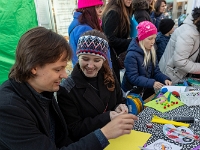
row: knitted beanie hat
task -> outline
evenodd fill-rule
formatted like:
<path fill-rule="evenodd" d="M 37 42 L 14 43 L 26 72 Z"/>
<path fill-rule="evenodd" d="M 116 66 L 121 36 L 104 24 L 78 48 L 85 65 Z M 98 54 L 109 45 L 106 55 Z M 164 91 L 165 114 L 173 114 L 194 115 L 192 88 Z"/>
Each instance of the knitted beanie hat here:
<path fill-rule="evenodd" d="M 79 57 L 81 55 L 86 54 L 91 55 L 98 56 L 104 59 L 104 60 L 107 59 L 107 54 L 109 46 L 108 47 L 108 42 L 104 39 L 101 38 L 97 36 L 85 35 L 86 36 L 81 36 L 78 41 L 76 55 L 77 53 L 77 57 Z"/>
<path fill-rule="evenodd" d="M 92 6 L 103 5 L 103 0 L 78 0 L 78 6 L 79 10 L 81 8 L 91 7 Z"/>
<path fill-rule="evenodd" d="M 175 23 L 172 19 L 162 19 L 159 25 L 159 30 L 162 34 L 166 34 L 167 33 L 174 27 Z"/>
<path fill-rule="evenodd" d="M 142 21 L 144 22 L 140 22 L 137 27 L 138 33 L 138 39 L 139 41 L 143 40 L 148 37 L 154 34 L 157 34 L 157 27 L 156 29 L 155 25 L 148 21 Z"/>

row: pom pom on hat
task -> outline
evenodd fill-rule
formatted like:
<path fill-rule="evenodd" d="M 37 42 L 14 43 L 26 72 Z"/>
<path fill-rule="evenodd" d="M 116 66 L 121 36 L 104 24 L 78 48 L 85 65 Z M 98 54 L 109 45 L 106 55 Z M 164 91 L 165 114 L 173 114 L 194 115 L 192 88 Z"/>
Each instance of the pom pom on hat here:
<path fill-rule="evenodd" d="M 79 10 L 81 8 L 91 7 L 92 6 L 103 5 L 103 0 L 78 0 L 78 6 Z"/>
<path fill-rule="evenodd" d="M 166 34 L 174 27 L 175 23 L 172 19 L 162 19 L 159 25 L 159 30 L 162 34 Z"/>
<path fill-rule="evenodd" d="M 98 56 L 104 59 L 105 61 L 107 58 L 107 54 L 109 46 L 108 47 L 108 42 L 104 39 L 97 36 L 85 35 L 86 36 L 81 36 L 78 41 L 76 55 L 77 53 L 77 57 L 79 57 L 81 55 L 86 54 L 91 55 Z"/>
<path fill-rule="evenodd" d="M 154 34 L 157 34 L 157 29 L 154 24 L 148 21 L 142 21 L 144 22 L 140 22 L 137 27 L 138 33 L 138 39 L 139 41 L 143 40 L 148 37 Z"/>

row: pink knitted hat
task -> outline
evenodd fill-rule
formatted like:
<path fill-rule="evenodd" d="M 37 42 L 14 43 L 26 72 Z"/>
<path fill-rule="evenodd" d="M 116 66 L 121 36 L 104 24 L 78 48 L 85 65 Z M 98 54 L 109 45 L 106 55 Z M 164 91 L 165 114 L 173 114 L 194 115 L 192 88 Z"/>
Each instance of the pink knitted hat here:
<path fill-rule="evenodd" d="M 154 34 L 157 34 L 157 29 L 154 24 L 148 21 L 142 21 L 144 22 L 140 22 L 137 27 L 138 33 L 138 39 L 139 41 L 143 40 L 148 37 Z"/>
<path fill-rule="evenodd" d="M 82 8 L 94 6 L 99 5 L 103 5 L 103 0 L 78 0 L 78 7 L 79 9 Z"/>

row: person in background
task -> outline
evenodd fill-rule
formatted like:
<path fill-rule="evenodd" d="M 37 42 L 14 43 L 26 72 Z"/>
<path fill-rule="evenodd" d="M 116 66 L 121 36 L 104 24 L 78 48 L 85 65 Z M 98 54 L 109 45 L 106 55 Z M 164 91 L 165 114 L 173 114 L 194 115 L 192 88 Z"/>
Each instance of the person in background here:
<path fill-rule="evenodd" d="M 143 21 L 150 21 L 152 22 L 150 15 L 150 11 L 149 6 L 150 1 L 146 0 L 133 0 L 133 4 L 134 16 L 137 22 L 139 23 Z"/>
<path fill-rule="evenodd" d="M 156 53 L 158 62 L 159 62 L 164 52 L 167 45 L 167 43 L 168 43 L 172 33 L 174 32 L 174 26 L 175 24 L 173 20 L 171 19 L 162 19 L 159 25 L 159 29 L 160 33 L 159 31 L 156 38 L 156 48 L 157 46 Z"/>
<path fill-rule="evenodd" d="M 166 1 L 164 0 L 157 0 L 155 3 L 154 8 L 155 6 L 155 11 L 151 13 L 151 18 L 153 23 L 156 27 L 158 30 L 159 32 L 159 25 L 161 20 L 165 18 L 164 11 L 165 13 L 166 5 Z"/>
<path fill-rule="evenodd" d="M 116 117 L 121 114 L 128 113 L 128 109 L 125 103 L 125 98 L 123 98 L 121 89 L 117 79 L 116 78 L 114 73 L 109 67 L 108 61 L 106 56 L 109 48 L 106 36 L 102 32 L 95 30 L 91 30 L 86 32 L 79 38 L 77 48 L 77 52 L 78 62 L 75 66 L 70 76 L 60 85 L 65 88 L 61 88 L 58 93 L 58 103 L 60 107 L 68 126 L 69 131 L 72 139 L 76 141 L 99 128 L 101 128 Z"/>
<path fill-rule="evenodd" d="M 5 150 L 72 150 L 82 149 L 89 150 L 102 150 L 109 144 L 108 140 L 118 137 L 121 135 L 130 133 L 137 117 L 130 114 L 123 114 L 116 117 L 113 120 L 103 127 L 98 129 L 84 137 L 74 144 L 69 137 L 66 123 L 54 96 L 54 92 L 58 91 L 62 78 L 67 78 L 65 67 L 72 56 L 72 52 L 68 43 L 64 37 L 50 30 L 40 27 L 36 27 L 23 34 L 19 41 L 16 51 L 16 60 L 9 74 L 9 79 L 0 86 L 0 149 Z"/>
<path fill-rule="evenodd" d="M 149 13 L 151 14 L 155 9 L 154 10 L 155 1 L 153 0 L 148 0 L 149 4 Z"/>
<path fill-rule="evenodd" d="M 187 16 L 186 14 L 183 14 L 179 16 L 178 19 L 178 27 L 182 25 L 183 23 L 183 22 Z"/>
<path fill-rule="evenodd" d="M 74 67 L 78 60 L 78 59 L 76 55 L 77 43 L 80 36 L 85 32 L 89 30 L 95 29 L 101 31 L 102 31 L 101 25 L 102 23 L 101 19 L 103 2 L 102 0 L 78 0 L 78 7 L 74 13 L 73 18 L 74 18 L 70 25 L 69 26 L 68 30 L 69 38 L 69 42 L 73 52 L 72 63 Z"/>
<path fill-rule="evenodd" d="M 117 62 L 116 58 L 119 54 L 126 51 L 131 40 L 129 37 L 130 37 L 130 31 L 131 31 L 130 19 L 132 16 L 132 1 L 128 0 L 110 0 L 108 4 L 106 5 L 104 10 L 103 13 L 102 22 L 102 26 L 103 30 L 109 41 L 110 51 L 111 58 L 112 64 L 113 69 L 115 73 L 119 83 L 120 83 L 120 69 Z M 114 52 L 115 50 L 116 54 Z"/>
<path fill-rule="evenodd" d="M 126 71 L 125 72 L 122 83 L 122 89 L 126 92 L 133 89 L 136 94 L 142 94 L 142 96 L 143 100 L 144 100 L 150 96 L 155 93 L 153 89 L 158 90 L 163 87 L 161 86 L 167 85 L 171 85 L 171 83 L 170 78 L 163 74 L 160 70 L 158 66 L 158 64 L 156 60 L 156 53 L 154 48 L 155 38 L 156 40 L 157 29 L 154 24 L 148 21 L 144 21 L 140 23 L 139 24 L 137 28 L 138 32 L 138 38 L 132 40 L 129 46 L 127 54 L 124 63 Z"/>
<path fill-rule="evenodd" d="M 200 8 L 196 7 L 192 12 L 191 14 L 187 16 L 183 23 L 180 27 L 176 28 L 169 41 L 166 48 L 164 53 L 160 60 L 159 65 L 160 68 L 163 73 L 170 77 L 174 85 L 180 81 L 185 77 L 190 74 L 200 74 L 200 61 L 198 55 L 199 55 L 200 35 Z"/>

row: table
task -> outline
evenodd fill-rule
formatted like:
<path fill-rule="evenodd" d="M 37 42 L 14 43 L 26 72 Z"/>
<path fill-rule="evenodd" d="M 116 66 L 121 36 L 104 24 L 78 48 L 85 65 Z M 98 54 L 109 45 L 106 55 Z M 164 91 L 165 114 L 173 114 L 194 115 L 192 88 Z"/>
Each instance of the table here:
<path fill-rule="evenodd" d="M 185 105 L 183 105 L 173 110 L 163 113 L 160 112 L 152 108 L 148 107 L 146 108 L 138 115 L 139 119 L 139 120 L 135 122 L 134 130 L 145 132 L 152 134 L 152 135 L 148 141 L 147 140 L 147 145 L 148 145 L 159 139 L 163 139 L 168 142 L 173 143 L 182 147 L 182 150 L 191 150 L 189 149 L 194 148 L 199 145 L 200 145 L 200 142 L 198 141 L 194 141 L 194 142 L 189 144 L 185 144 L 177 143 L 170 139 L 164 135 L 162 130 L 163 128 L 163 124 L 151 123 L 153 124 L 153 128 L 148 128 L 147 129 L 146 124 L 150 122 L 154 114 L 160 117 L 169 116 L 189 116 L 194 117 L 200 120 L 200 106 L 191 106 L 189 107 Z M 189 128 L 194 132 L 194 134 L 198 134 L 198 131 L 200 131 L 200 122 L 192 124 L 191 123 Z"/>

